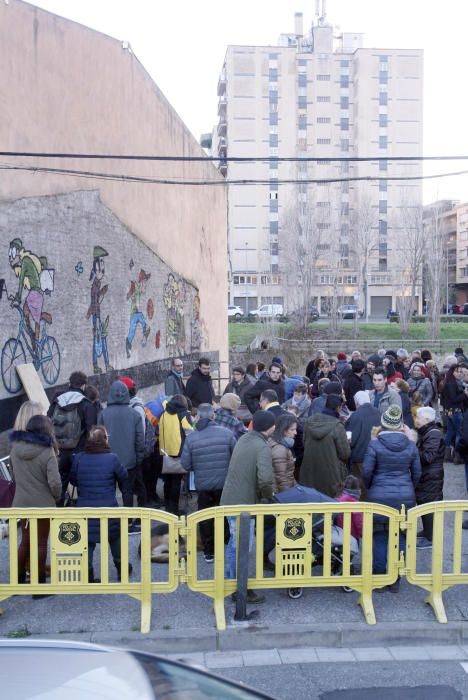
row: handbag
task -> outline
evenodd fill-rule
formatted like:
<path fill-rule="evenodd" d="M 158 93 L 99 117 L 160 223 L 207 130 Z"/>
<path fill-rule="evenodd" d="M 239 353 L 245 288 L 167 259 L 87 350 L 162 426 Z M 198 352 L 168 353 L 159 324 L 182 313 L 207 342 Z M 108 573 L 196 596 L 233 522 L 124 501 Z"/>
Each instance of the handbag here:
<path fill-rule="evenodd" d="M 175 474 L 186 475 L 187 471 L 182 466 L 180 457 L 174 458 L 169 455 L 165 454 L 163 457 L 162 475 Z"/>
<path fill-rule="evenodd" d="M 0 508 L 10 508 L 13 502 L 16 488 L 15 482 L 11 480 L 0 479 Z"/>
<path fill-rule="evenodd" d="M 78 493 L 77 486 L 72 486 L 69 482 L 67 489 L 65 493 L 63 507 L 76 507 L 77 502 L 78 498 Z M 81 455 L 79 453 L 77 460 L 76 469 L 77 474 L 78 472 L 78 468 Z"/>

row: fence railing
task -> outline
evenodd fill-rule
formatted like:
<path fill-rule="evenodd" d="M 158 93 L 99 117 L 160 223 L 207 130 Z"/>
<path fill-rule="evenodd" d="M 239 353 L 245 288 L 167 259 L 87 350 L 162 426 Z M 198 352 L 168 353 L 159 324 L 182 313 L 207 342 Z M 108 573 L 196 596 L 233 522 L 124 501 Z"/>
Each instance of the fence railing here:
<path fill-rule="evenodd" d="M 222 630 L 226 627 L 224 599 L 237 589 L 236 579 L 225 577 L 225 565 L 232 555 L 225 550 L 226 517 L 239 520 L 241 513 L 249 513 L 255 528 L 247 586 L 261 589 L 343 587 L 357 591 L 367 624 L 376 624 L 372 595 L 375 589 L 394 583 L 403 574 L 410 584 L 419 586 L 429 592 L 426 602 L 431 605 L 439 622 L 447 622 L 442 596 L 443 591 L 451 586 L 468 584 L 468 572 L 462 570 L 462 518 L 468 507 L 468 501 L 444 501 L 417 506 L 406 513 L 378 504 L 363 502 L 219 507 L 194 512 L 185 519 L 161 511 L 143 508 L 70 508 L 0 509 L 0 518 L 8 522 L 9 530 L 8 555 L 0 557 L 0 601 L 14 595 L 51 594 L 126 594 L 140 601 L 142 633 L 150 630 L 153 594 L 174 592 L 181 583 L 213 600 L 217 628 Z M 433 514 L 433 547 L 430 568 L 419 572 L 416 545 L 418 517 Z M 200 575 L 197 549 L 198 529 L 211 521 L 214 529 L 215 560 L 207 575 Z M 374 530 L 383 528 L 388 534 L 387 563 L 384 573 L 374 573 Z M 136 519 L 141 523 L 141 563 L 130 572 L 129 521 Z M 444 529 L 449 517 L 453 518 L 453 538 L 447 571 L 444 567 Z M 363 528 L 358 557 L 351 532 L 354 513 L 363 513 Z M 152 567 L 153 549 L 163 539 L 166 547 L 166 563 Z M 406 552 L 400 551 L 400 531 L 406 532 Z M 273 560 L 273 571 L 264 571 L 267 552 Z M 44 568 L 49 535 L 50 572 Z M 98 540 L 99 547 L 94 566 L 90 558 Z M 342 528 L 336 528 L 336 514 L 343 514 Z M 187 563 L 180 550 L 180 543 L 186 543 Z M 114 573 L 111 558 L 117 567 Z"/>

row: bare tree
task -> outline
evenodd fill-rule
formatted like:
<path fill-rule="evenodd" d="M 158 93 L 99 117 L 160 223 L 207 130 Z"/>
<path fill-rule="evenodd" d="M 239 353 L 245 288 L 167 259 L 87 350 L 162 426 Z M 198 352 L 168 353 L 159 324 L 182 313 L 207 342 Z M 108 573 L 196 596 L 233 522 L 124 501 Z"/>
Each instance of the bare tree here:
<path fill-rule="evenodd" d="M 363 314 L 367 322 L 369 316 L 368 299 L 368 279 L 370 259 L 378 248 L 378 214 L 369 189 L 360 189 L 355 205 L 351 214 L 350 229 L 350 251 L 353 261 L 353 265 L 357 273 L 357 282 L 362 303 Z M 356 314 L 356 324 L 358 316 Z"/>
<path fill-rule="evenodd" d="M 425 248 L 425 266 L 424 270 L 427 282 L 428 304 L 428 311 L 431 330 L 431 340 L 434 341 L 440 338 L 440 317 L 442 302 L 442 293 L 447 262 L 447 242 L 446 233 L 443 227 L 440 207 L 435 206 L 430 209 L 427 216 L 424 220 Z"/>
<path fill-rule="evenodd" d="M 317 266 L 320 255 L 320 247 L 322 235 L 322 230 L 318 225 L 316 218 L 316 209 L 310 196 L 303 201 L 299 198 L 299 194 L 296 190 L 289 206 L 285 210 L 281 223 L 281 234 L 279 242 L 279 256 L 284 288 L 287 290 L 288 307 L 294 310 L 292 317 L 298 327 L 305 329 L 308 323 L 310 306 L 317 275 Z"/>
<path fill-rule="evenodd" d="M 399 215 L 394 222 L 397 228 L 396 243 L 393 258 L 396 263 L 394 267 L 395 278 L 394 285 L 400 293 L 397 302 L 397 310 L 400 316 L 400 325 L 402 332 L 407 333 L 412 314 L 417 308 L 417 297 L 421 287 L 421 283 L 426 244 L 423 223 L 422 208 L 418 203 L 413 205 L 407 193 L 402 197 L 402 204 Z"/>

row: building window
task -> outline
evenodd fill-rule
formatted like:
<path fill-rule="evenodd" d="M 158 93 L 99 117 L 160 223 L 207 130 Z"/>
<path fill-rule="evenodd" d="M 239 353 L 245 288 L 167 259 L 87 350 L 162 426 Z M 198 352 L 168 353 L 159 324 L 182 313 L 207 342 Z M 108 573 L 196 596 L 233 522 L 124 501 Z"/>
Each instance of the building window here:
<path fill-rule="evenodd" d="M 322 208 L 331 206 L 330 205 L 330 202 L 326 201 L 318 201 L 317 203 L 317 207 L 322 207 Z"/>
<path fill-rule="evenodd" d="M 343 88 L 348 88 L 349 86 L 349 76 L 347 75 L 342 75 L 344 74 L 340 75 L 340 87 Z"/>
<path fill-rule="evenodd" d="M 317 123 L 321 123 L 326 124 L 331 123 L 331 118 L 329 117 L 317 117 Z"/>
<path fill-rule="evenodd" d="M 304 95 L 299 95 L 298 98 L 298 108 L 303 109 L 305 109 L 307 106 L 307 97 Z"/>
<path fill-rule="evenodd" d="M 387 258 L 379 258 L 379 272 L 386 272 L 387 270 Z"/>
<path fill-rule="evenodd" d="M 379 236 L 387 236 L 388 226 L 388 222 L 380 218 L 379 223 Z"/>
<path fill-rule="evenodd" d="M 379 256 L 382 257 L 386 257 L 387 255 L 387 243 L 385 242 L 379 242 L 379 248 L 378 246 L 379 252 Z"/>
<path fill-rule="evenodd" d="M 278 191 L 278 181 L 273 179 L 274 180 L 270 180 L 270 190 L 273 191 Z"/>
<path fill-rule="evenodd" d="M 270 133 L 269 138 L 269 146 L 272 147 L 277 147 L 278 145 L 278 136 L 279 135 Z"/>
<path fill-rule="evenodd" d="M 386 160 L 381 159 L 380 161 L 379 159 L 379 171 L 384 172 L 386 172 L 388 169 L 388 161 Z"/>
<path fill-rule="evenodd" d="M 388 84 L 388 73 L 384 71 L 381 71 L 379 74 L 379 82 L 381 85 L 385 85 Z"/>
<path fill-rule="evenodd" d="M 386 114 L 379 114 L 379 127 L 387 127 L 388 125 L 388 115 Z"/>
<path fill-rule="evenodd" d="M 278 212 L 278 199 L 270 199 L 269 204 L 269 208 L 270 212 Z"/>
<path fill-rule="evenodd" d="M 330 250 L 331 246 L 330 244 L 318 244 L 317 247 L 317 249 L 323 251 Z"/>
<path fill-rule="evenodd" d="M 317 229 L 320 230 L 327 230 L 331 228 L 330 223 L 322 222 L 318 222 L 317 225 Z M 320 247 L 319 245 L 318 247 Z"/>
<path fill-rule="evenodd" d="M 272 242 L 271 241 L 270 249 L 271 255 L 276 256 L 278 256 L 278 242 L 276 241 Z"/>
<path fill-rule="evenodd" d="M 298 62 L 298 66 L 306 66 L 307 64 L 307 60 L 305 59 L 298 59 L 297 64 Z"/>
<path fill-rule="evenodd" d="M 278 92 L 275 90 L 271 90 L 270 88 L 269 93 L 269 102 L 272 103 L 277 103 L 278 101 Z M 271 106 L 270 109 L 271 111 Z"/>
<path fill-rule="evenodd" d="M 318 74 L 316 77 L 317 81 L 329 81 L 331 76 L 328 74 Z"/>
<path fill-rule="evenodd" d="M 307 116 L 304 114 L 300 114 L 298 117 L 298 128 L 302 130 L 306 129 L 307 127 Z"/>
<path fill-rule="evenodd" d="M 349 150 L 349 139 L 344 139 L 342 138 L 340 142 L 340 148 L 341 152 L 348 152 Z"/>
<path fill-rule="evenodd" d="M 270 221 L 269 224 L 269 231 L 271 235 L 275 235 L 278 234 L 278 230 L 279 226 L 278 225 L 278 221 Z"/>
<path fill-rule="evenodd" d="M 270 66 L 269 71 L 269 81 L 273 81 L 274 82 L 278 80 L 278 72 L 277 68 L 271 68 Z"/>
<path fill-rule="evenodd" d="M 349 203 L 345 202 L 342 202 L 341 205 L 341 215 L 344 216 L 348 216 L 349 214 Z"/>
<path fill-rule="evenodd" d="M 297 143 L 298 149 L 302 151 L 306 151 L 307 149 L 307 139 L 305 138 L 299 138 Z"/>
<path fill-rule="evenodd" d="M 301 87 L 306 87 L 307 85 L 307 77 L 306 73 L 299 73 L 298 76 L 298 86 Z"/>
<path fill-rule="evenodd" d="M 272 263 L 270 267 L 271 267 L 271 270 L 272 274 L 277 274 L 279 271 L 279 265 L 276 263 Z M 272 281 L 274 278 L 273 276 Z M 273 284 L 275 284 L 274 281 Z"/>
<path fill-rule="evenodd" d="M 344 194 L 348 194 L 349 192 L 349 181 L 344 181 L 342 182 L 341 183 L 341 192 Z"/>
<path fill-rule="evenodd" d="M 340 121 L 340 129 L 345 131 L 349 130 L 349 119 L 347 118 L 341 118 Z"/>
<path fill-rule="evenodd" d="M 347 60 L 340 60 L 340 68 L 349 68 L 349 61 Z"/>
<path fill-rule="evenodd" d="M 349 97 L 345 96 L 341 96 L 343 97 L 340 97 L 340 108 L 343 109 L 348 109 L 349 107 Z"/>
<path fill-rule="evenodd" d="M 387 137 L 386 135 L 383 135 L 379 136 L 379 148 L 382 149 L 386 149 L 387 147 Z"/>
<path fill-rule="evenodd" d="M 379 191 L 382 192 L 387 192 L 388 188 L 388 184 L 387 180 L 379 180 Z"/>
<path fill-rule="evenodd" d="M 383 106 L 388 104 L 388 94 L 385 92 L 380 92 L 379 95 L 379 105 Z"/>
<path fill-rule="evenodd" d="M 324 138 L 321 138 L 317 139 L 317 144 L 322 145 L 328 145 L 331 143 L 331 139 Z"/>
<path fill-rule="evenodd" d="M 321 95 L 317 96 L 317 102 L 325 102 L 329 103 L 331 101 L 331 97 L 329 96 L 328 96 Z"/>
<path fill-rule="evenodd" d="M 276 112 L 270 112 L 269 117 L 269 124 L 270 126 L 274 125 L 278 125 L 278 113 Z"/>
<path fill-rule="evenodd" d="M 379 200 L 379 214 L 386 214 L 387 212 L 387 200 Z"/>

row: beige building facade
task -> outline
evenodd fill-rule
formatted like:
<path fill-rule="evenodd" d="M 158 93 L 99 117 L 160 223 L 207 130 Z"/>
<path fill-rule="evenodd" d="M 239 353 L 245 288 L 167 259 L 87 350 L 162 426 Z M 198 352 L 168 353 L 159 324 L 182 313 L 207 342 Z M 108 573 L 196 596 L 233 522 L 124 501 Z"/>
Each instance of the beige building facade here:
<path fill-rule="evenodd" d="M 298 286 L 306 283 L 305 269 L 313 268 L 309 299 L 325 314 L 335 303 L 356 303 L 370 316 L 381 316 L 398 305 L 398 297 L 407 293 L 401 280 L 406 276 L 404 246 L 408 226 L 416 211 L 422 217 L 422 183 L 409 179 L 394 182 L 393 177 L 416 178 L 422 173 L 421 161 L 410 160 L 422 156 L 422 110 L 423 56 L 420 50 L 364 48 L 361 34 L 344 34 L 337 39 L 324 17 L 318 17 L 309 33 L 304 33 L 300 14 L 295 16 L 295 33 L 281 36 L 277 46 L 229 46 L 218 84 L 219 118 L 212 147 L 220 159 L 220 169 L 228 181 L 229 233 L 229 302 L 249 310 L 268 302 L 282 304 L 289 313 L 299 304 Z M 302 238 L 302 249 L 296 250 L 297 231 Z M 227 156 L 241 161 L 223 160 Z"/>
<path fill-rule="evenodd" d="M 105 393 L 110 382 L 121 373 L 132 375 L 142 387 L 161 383 L 174 355 L 186 357 L 188 369 L 202 353 L 222 362 L 228 360 L 226 255 L 227 239 L 227 204 L 224 184 L 212 187 L 157 184 L 157 180 L 223 180 L 210 161 L 187 162 L 3 156 L 0 171 L 0 224 L 2 251 L 0 258 L 2 377 L 0 381 L 0 414 L 5 417 L 0 428 L 5 430 L 21 399 L 9 367 L 9 360 L 34 362 L 49 391 L 65 383 L 72 369 L 84 370 Z M 2 109 L 0 140 L 4 152 L 205 157 L 204 152 L 133 53 L 129 45 L 18 0 L 0 4 L 0 90 Z"/>

